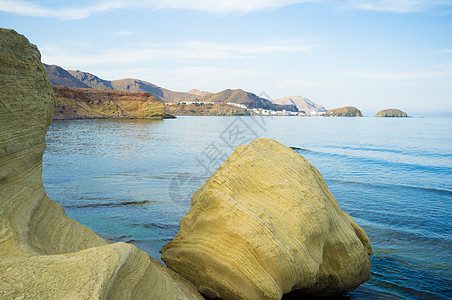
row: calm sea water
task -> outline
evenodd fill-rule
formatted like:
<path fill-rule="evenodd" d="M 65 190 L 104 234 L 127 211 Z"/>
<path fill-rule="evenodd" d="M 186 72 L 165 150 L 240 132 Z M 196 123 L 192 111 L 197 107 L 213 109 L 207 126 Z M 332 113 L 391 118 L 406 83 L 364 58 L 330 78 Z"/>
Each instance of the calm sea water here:
<path fill-rule="evenodd" d="M 270 137 L 294 149 L 310 161 L 321 173 L 341 206 L 368 234 L 373 247 L 371 280 L 341 299 L 446 299 L 452 296 L 452 119 L 407 118 L 403 119 L 373 118 L 243 117 L 180 117 L 173 120 L 154 121 L 146 120 L 92 120 L 54 121 L 47 134 L 47 149 L 44 156 L 44 184 L 49 197 L 63 205 L 69 216 L 88 226 L 102 236 L 114 241 L 130 242 L 160 261 L 160 248 L 178 232 L 178 221 L 189 210 L 190 196 L 232 152 L 234 146 L 248 142 L 258 137 Z"/>

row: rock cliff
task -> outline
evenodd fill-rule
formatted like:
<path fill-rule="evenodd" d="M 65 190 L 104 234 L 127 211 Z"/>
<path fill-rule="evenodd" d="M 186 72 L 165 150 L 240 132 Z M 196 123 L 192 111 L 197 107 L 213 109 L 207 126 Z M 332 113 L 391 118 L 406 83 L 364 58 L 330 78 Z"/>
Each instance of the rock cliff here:
<path fill-rule="evenodd" d="M 164 111 L 164 106 L 162 102 L 149 93 L 141 93 L 121 92 L 108 90 L 92 89 L 82 89 L 70 88 L 59 86 L 53 86 L 57 106 L 54 119 L 73 119 L 96 118 L 141 118 L 145 119 L 154 118 L 161 118 Z"/>
<path fill-rule="evenodd" d="M 201 292 L 212 298 L 219 297 L 225 299 L 280 299 L 282 295 L 293 290 L 300 290 L 304 293 L 317 296 L 339 294 L 356 289 L 359 285 L 369 279 L 371 246 L 366 233 L 339 206 L 319 172 L 304 158 L 289 148 L 271 139 L 258 139 L 248 145 L 237 147 L 233 154 L 228 158 L 193 196 L 190 211 L 180 220 L 180 229 L 175 238 L 162 248 L 162 258 L 168 266 L 195 284 Z"/>
<path fill-rule="evenodd" d="M 347 106 L 345 107 L 328 110 L 326 112 L 326 116 L 349 117 L 362 117 L 362 114 L 360 110 L 355 107 L 351 106 Z"/>
<path fill-rule="evenodd" d="M 407 113 L 402 111 L 398 109 L 386 109 L 381 111 L 376 114 L 376 117 L 407 117 Z"/>
<path fill-rule="evenodd" d="M 67 217 L 62 207 L 47 197 L 42 182 L 42 157 L 45 147 L 45 135 L 55 110 L 55 98 L 44 67 L 41 62 L 38 49 L 25 38 L 12 30 L 0 29 L 0 227 L 0 299 L 202 299 L 194 286 L 157 262 L 151 260 L 149 256 L 132 245 L 121 243 L 113 244 L 96 235 L 90 229 Z"/>

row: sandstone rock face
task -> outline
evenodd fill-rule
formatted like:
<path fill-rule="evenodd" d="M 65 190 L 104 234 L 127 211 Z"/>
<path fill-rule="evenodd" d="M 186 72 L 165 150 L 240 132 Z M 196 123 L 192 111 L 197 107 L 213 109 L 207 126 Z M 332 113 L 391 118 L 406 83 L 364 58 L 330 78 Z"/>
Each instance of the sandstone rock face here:
<path fill-rule="evenodd" d="M 349 117 L 362 117 L 362 114 L 360 110 L 355 107 L 351 106 L 347 106 L 345 107 L 328 110 L 326 112 L 326 116 Z"/>
<path fill-rule="evenodd" d="M 95 118 L 130 118 L 153 119 L 161 119 L 164 112 L 164 106 L 162 102 L 149 93 L 137 93 L 116 91 L 95 89 L 75 88 L 71 88 L 60 86 L 53 86 L 57 104 L 54 119 L 72 119 Z"/>
<path fill-rule="evenodd" d="M 200 295 L 192 285 L 170 270 L 151 260 L 149 256 L 132 245 L 121 243 L 113 244 L 96 235 L 90 229 L 67 217 L 62 207 L 46 196 L 41 177 L 42 169 L 42 157 L 45 147 L 45 135 L 55 109 L 55 98 L 44 67 L 41 63 L 38 49 L 25 38 L 14 31 L 0 28 L 0 211 L 0 299 L 183 299 L 201 299 Z"/>
<path fill-rule="evenodd" d="M 175 238 L 162 248 L 162 258 L 168 266 L 195 284 L 201 292 L 213 298 L 218 297 L 225 299 L 280 299 L 283 294 L 295 290 L 318 296 L 337 294 L 353 290 L 369 279 L 371 246 L 366 233 L 340 207 L 318 171 L 304 158 L 289 148 L 271 139 L 258 139 L 245 146 L 239 146 L 226 161 L 193 196 L 190 211 L 180 220 L 180 229 Z"/>
<path fill-rule="evenodd" d="M 376 117 L 407 117 L 407 113 L 397 109 L 386 109 L 381 111 L 376 114 Z"/>

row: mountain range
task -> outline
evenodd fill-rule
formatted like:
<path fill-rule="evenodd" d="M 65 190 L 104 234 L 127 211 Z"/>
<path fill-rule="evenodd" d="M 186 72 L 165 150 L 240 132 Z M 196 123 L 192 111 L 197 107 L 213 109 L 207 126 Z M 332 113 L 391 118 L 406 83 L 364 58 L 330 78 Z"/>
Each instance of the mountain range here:
<path fill-rule="evenodd" d="M 298 111 L 295 105 L 292 104 L 286 105 L 275 104 L 269 100 L 260 97 L 252 93 L 244 91 L 240 89 L 227 89 L 217 93 L 208 94 L 202 97 L 199 101 L 206 102 L 223 103 L 225 104 L 230 103 L 234 103 L 244 105 L 249 109 L 258 108 L 266 109 L 271 110 L 277 110 Z"/>
<path fill-rule="evenodd" d="M 66 70 L 58 66 L 44 64 L 47 70 L 49 81 L 54 85 L 75 88 L 86 88 L 128 92 L 146 92 L 166 103 L 178 103 L 182 101 L 194 101 L 220 103 L 224 104 L 231 103 L 240 104 L 245 106 L 249 109 L 258 108 L 272 110 L 303 111 L 309 113 L 313 111 L 325 111 L 324 107 L 316 104 L 306 98 L 299 96 L 295 96 L 280 98 L 271 101 L 240 89 L 227 89 L 217 93 L 212 93 L 195 89 L 185 92 L 180 92 L 172 91 L 142 80 L 130 78 L 110 81 L 102 79 L 95 75 L 90 73 L 77 70 Z"/>
<path fill-rule="evenodd" d="M 145 81 L 136 79 L 129 79 L 131 78 L 110 81 L 102 79 L 90 73 L 77 70 L 67 70 L 55 65 L 48 65 L 44 64 L 47 70 L 50 84 L 74 88 L 85 88 L 102 89 L 129 92 L 145 92 L 150 93 L 155 97 L 164 102 L 175 103 L 182 101 L 195 101 L 200 96 L 182 92 L 177 92 L 166 89 Z"/>

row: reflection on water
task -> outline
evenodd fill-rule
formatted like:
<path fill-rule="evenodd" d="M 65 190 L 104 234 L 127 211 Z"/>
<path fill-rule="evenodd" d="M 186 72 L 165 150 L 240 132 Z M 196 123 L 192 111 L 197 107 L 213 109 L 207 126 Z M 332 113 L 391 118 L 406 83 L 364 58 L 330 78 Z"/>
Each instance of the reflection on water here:
<path fill-rule="evenodd" d="M 177 234 L 180 219 L 189 209 L 191 195 L 208 176 L 200 165 L 208 160 L 214 170 L 224 159 L 220 156 L 212 161 L 207 150 L 214 147 L 228 156 L 234 149 L 220 143 L 232 127 L 250 140 L 258 136 L 274 138 L 307 158 L 321 173 L 340 204 L 368 234 L 373 247 L 371 280 L 353 292 L 335 299 L 446 299 L 451 297 L 452 217 L 452 119 L 325 118 L 269 117 L 262 123 L 251 121 L 251 116 L 237 120 L 231 117 L 181 117 L 173 120 L 87 120 L 57 121 L 52 124 L 47 135 L 47 149 L 44 156 L 44 183 L 49 197 L 63 205 L 68 214 L 107 239 L 133 243 L 159 261 L 161 247 Z M 291 294 L 286 299 L 296 299 L 299 295 Z"/>

